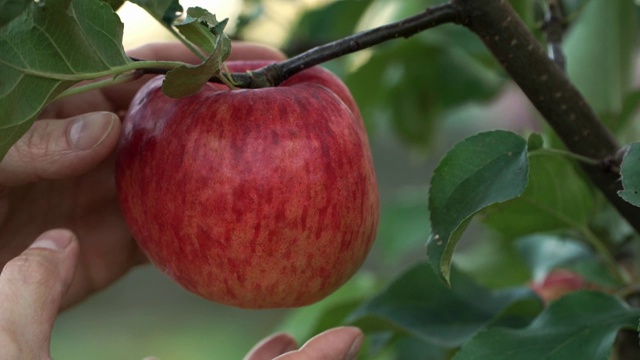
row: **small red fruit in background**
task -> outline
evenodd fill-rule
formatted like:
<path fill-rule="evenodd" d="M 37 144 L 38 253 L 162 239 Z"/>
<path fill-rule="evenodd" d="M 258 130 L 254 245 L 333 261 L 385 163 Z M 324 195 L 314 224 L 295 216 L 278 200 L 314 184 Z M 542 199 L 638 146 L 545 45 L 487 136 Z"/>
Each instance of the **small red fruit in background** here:
<path fill-rule="evenodd" d="M 185 288 L 210 300 L 244 308 L 274 308 L 302 306 L 318 301 L 336 290 L 358 270 L 372 246 L 378 222 L 379 204 L 377 185 L 368 140 L 358 108 L 345 85 L 330 72 L 317 67 L 300 72 L 275 88 L 228 90 L 225 86 L 209 83 L 196 95 L 176 100 L 164 96 L 161 91 L 162 77 L 157 77 L 144 86 L 135 97 L 125 121 L 117 162 L 117 186 L 123 214 L 136 240 L 155 265 Z M 239 72 L 260 68 L 266 62 L 229 62 L 229 70 Z"/>
<path fill-rule="evenodd" d="M 560 269 L 550 273 L 540 282 L 536 282 L 531 285 L 532 290 L 546 303 L 548 303 L 558 299 L 563 296 L 575 291 L 586 288 L 586 284 L 583 278 L 579 275 L 570 271 Z"/>

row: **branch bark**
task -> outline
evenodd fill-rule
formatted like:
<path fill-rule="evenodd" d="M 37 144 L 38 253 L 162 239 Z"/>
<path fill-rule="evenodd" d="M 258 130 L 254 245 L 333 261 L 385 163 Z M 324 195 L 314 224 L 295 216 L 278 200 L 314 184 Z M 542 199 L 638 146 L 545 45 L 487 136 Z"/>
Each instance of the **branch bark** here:
<path fill-rule="evenodd" d="M 506 0 L 451 0 L 451 4 L 456 8 L 459 14 L 459 23 L 474 32 L 481 39 L 566 145 L 569 150 L 583 156 L 596 159 L 613 158 L 620 147 L 611 133 L 604 125 L 593 110 L 559 67 L 548 57 L 544 47 L 538 42 Z M 605 166 L 597 166 L 581 164 L 583 170 L 611 203 L 636 231 L 640 232 L 640 208 L 635 207 L 621 199 L 617 194 L 621 187 L 618 173 Z"/>

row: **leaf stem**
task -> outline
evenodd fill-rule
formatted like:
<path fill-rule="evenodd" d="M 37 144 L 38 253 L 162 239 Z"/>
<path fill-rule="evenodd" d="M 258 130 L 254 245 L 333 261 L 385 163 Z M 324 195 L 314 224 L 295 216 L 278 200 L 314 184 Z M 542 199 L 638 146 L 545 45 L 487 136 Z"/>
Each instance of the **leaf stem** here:
<path fill-rule="evenodd" d="M 105 87 L 124 83 L 135 80 L 143 76 L 144 74 L 142 71 L 136 70 L 126 74 L 118 75 L 111 78 L 97 81 L 86 84 L 73 87 L 66 90 L 56 97 L 55 100 L 56 100 L 81 93 Z"/>
<path fill-rule="evenodd" d="M 591 158 L 568 151 L 560 149 L 550 148 L 544 148 L 542 149 L 535 150 L 529 153 L 530 155 L 543 154 L 558 155 L 581 162 L 586 164 L 591 165 L 597 166 L 602 164 L 602 162 L 596 159 Z"/>
<path fill-rule="evenodd" d="M 175 68 L 186 65 L 186 63 L 175 61 L 132 61 L 120 66 L 116 66 L 107 70 L 90 73 L 69 74 L 51 73 L 45 73 L 28 69 L 19 68 L 18 70 L 23 74 L 50 79 L 65 81 L 80 81 L 91 80 L 111 76 L 115 76 L 135 70 L 141 70 L 147 68 L 161 69 L 161 71 L 166 72 Z M 148 72 L 143 70 L 143 74 Z"/>

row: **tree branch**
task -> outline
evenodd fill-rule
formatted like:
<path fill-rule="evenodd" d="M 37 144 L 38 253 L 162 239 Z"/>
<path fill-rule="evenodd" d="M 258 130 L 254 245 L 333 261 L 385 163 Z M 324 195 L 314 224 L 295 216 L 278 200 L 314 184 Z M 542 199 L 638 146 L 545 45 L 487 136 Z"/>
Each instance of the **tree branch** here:
<path fill-rule="evenodd" d="M 619 146 L 611 132 L 605 127 L 593 110 L 559 67 L 549 59 L 543 46 L 537 41 L 506 0 L 450 0 L 459 12 L 459 23 L 477 34 L 497 59 L 571 151 L 588 158 L 605 159 L 614 157 Z M 581 164 L 582 169 L 620 213 L 636 230 L 640 233 L 640 208 L 635 207 L 621 199 L 617 194 L 621 187 L 619 174 L 604 166 Z"/>
<path fill-rule="evenodd" d="M 284 61 L 276 63 L 250 73 L 234 73 L 230 75 L 235 87 L 246 88 L 259 88 L 276 86 L 294 74 L 311 67 L 336 58 L 374 46 L 384 42 L 402 37 L 407 38 L 425 30 L 446 23 L 452 23 L 457 21 L 457 13 L 451 4 L 447 3 L 431 7 L 419 14 L 399 21 L 353 35 L 309 50 Z M 143 69 L 145 73 L 165 74 L 168 70 L 160 69 Z M 220 83 L 220 78 L 214 77 L 210 81 Z"/>

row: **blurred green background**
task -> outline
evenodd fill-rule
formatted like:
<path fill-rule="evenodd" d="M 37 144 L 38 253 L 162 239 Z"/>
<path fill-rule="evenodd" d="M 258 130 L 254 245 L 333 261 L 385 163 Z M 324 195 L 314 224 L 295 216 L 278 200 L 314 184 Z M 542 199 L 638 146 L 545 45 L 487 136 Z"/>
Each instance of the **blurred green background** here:
<path fill-rule="evenodd" d="M 235 309 L 206 301 L 183 290 L 151 266 L 137 268 L 112 287 L 61 315 L 55 325 L 52 342 L 52 358 L 66 360 L 140 359 L 153 355 L 163 360 L 241 359 L 259 339 L 281 330 L 291 332 L 301 343 L 328 324 L 336 323 L 364 299 L 369 298 L 398 274 L 425 257 L 425 243 L 429 234 L 427 195 L 431 172 L 444 153 L 454 143 L 481 130 L 499 128 L 526 134 L 543 128 L 528 101 L 507 78 L 477 38 L 461 27 L 447 25 L 405 40 L 399 40 L 324 64 L 345 80 L 360 105 L 370 136 L 382 203 L 381 221 L 375 246 L 365 265 L 353 279 L 336 293 L 318 304 L 298 310 L 254 311 Z M 332 40 L 414 14 L 441 0 L 244 0 L 180 1 L 185 7 L 198 5 L 206 8 L 221 18 L 230 17 L 230 33 L 234 38 L 260 42 L 281 48 L 290 55 Z M 478 248 L 473 240 L 486 234 L 486 229 L 473 223 L 459 247 L 456 263 L 463 271 L 472 272 L 484 285 L 524 284 L 531 275 L 521 266 L 514 266 L 508 275 L 497 278 L 493 272 L 506 261 L 519 262 L 493 240 Z M 139 9 L 127 3 L 120 11 L 125 27 L 125 47 L 129 49 L 148 42 L 170 40 L 171 36 Z M 512 4 L 532 28 L 536 21 L 534 1 L 513 0 Z M 580 55 L 586 51 L 578 32 L 569 41 L 569 50 Z M 611 101 L 599 101 L 600 111 L 620 112 L 613 96 Z M 604 66 L 597 58 L 575 71 L 593 75 L 588 66 Z M 620 131 L 638 135 L 623 124 L 618 124 Z M 628 76 L 620 87 L 628 86 L 630 75 L 620 73 L 621 77 Z M 579 84 L 584 92 L 594 85 L 587 83 Z M 577 9 L 583 1 L 567 1 Z M 486 256 L 464 256 L 472 252 Z M 388 359 L 398 359 L 402 356 L 388 355 Z M 620 62 L 630 60 L 621 55 Z"/>

